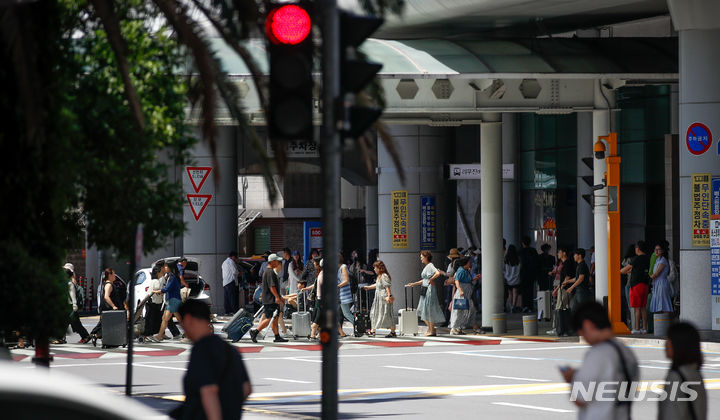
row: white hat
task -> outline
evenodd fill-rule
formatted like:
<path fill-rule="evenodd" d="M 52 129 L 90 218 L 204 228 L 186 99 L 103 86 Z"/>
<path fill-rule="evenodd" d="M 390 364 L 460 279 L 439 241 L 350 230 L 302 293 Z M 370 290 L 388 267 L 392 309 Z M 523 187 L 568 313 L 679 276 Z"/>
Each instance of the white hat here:
<path fill-rule="evenodd" d="M 71 271 L 74 275 L 74 265 L 70 263 L 66 263 L 63 267 L 65 269 Z"/>
<path fill-rule="evenodd" d="M 268 256 L 268 262 L 276 261 L 280 261 L 283 259 L 276 254 L 274 253 Z"/>

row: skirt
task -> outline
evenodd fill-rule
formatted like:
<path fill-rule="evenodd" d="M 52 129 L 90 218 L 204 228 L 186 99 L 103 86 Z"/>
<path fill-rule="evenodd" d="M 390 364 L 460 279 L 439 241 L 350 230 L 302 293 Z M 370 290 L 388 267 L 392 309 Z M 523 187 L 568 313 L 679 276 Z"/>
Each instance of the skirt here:
<path fill-rule="evenodd" d="M 673 310 L 672 300 L 670 296 L 670 287 L 666 277 L 659 277 L 654 280 L 649 310 L 651 312 L 672 312 Z"/>
<path fill-rule="evenodd" d="M 475 308 L 471 301 L 469 304 L 469 309 L 465 310 L 460 310 L 452 309 L 450 321 L 450 327 L 454 329 L 462 329 L 471 327 L 475 319 Z M 465 299 L 469 299 L 473 296 L 471 296 L 473 288 L 471 283 L 461 283 L 460 285 L 464 294 Z M 459 299 L 464 298 L 460 294 L 460 290 L 456 290 L 453 299 L 453 304 L 455 299 Z"/>
<path fill-rule="evenodd" d="M 375 296 L 370 313 L 372 329 L 387 328 L 391 328 L 395 326 L 395 323 L 393 315 L 393 305 L 386 302 L 387 291 L 383 290 L 376 290 Z"/>
<path fill-rule="evenodd" d="M 422 320 L 426 322 L 437 323 L 441 323 L 446 321 L 444 313 L 435 294 L 436 292 L 436 288 L 431 286 L 427 288 L 426 295 L 420 297 L 418 308 L 418 312 Z"/>

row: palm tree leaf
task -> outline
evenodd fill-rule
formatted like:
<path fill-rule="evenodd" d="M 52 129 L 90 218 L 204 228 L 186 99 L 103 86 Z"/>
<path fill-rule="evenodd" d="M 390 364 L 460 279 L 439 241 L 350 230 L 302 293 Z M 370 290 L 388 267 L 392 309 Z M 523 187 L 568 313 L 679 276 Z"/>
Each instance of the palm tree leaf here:
<path fill-rule="evenodd" d="M 128 53 L 126 43 L 121 31 L 119 20 L 114 10 L 113 3 L 109 0 L 90 0 L 105 30 L 109 42 L 116 58 L 118 71 L 120 72 L 125 91 L 125 95 L 138 129 L 142 134 L 145 126 L 145 119 L 142 111 L 142 107 L 135 87 L 130 76 L 130 66 L 127 60 Z"/>
<path fill-rule="evenodd" d="M 405 179 L 405 173 L 398 153 L 395 147 L 394 143 L 386 125 L 379 121 L 374 125 L 378 133 L 380 138 L 385 146 L 392 159 L 397 171 L 399 178 L 404 185 Z"/>

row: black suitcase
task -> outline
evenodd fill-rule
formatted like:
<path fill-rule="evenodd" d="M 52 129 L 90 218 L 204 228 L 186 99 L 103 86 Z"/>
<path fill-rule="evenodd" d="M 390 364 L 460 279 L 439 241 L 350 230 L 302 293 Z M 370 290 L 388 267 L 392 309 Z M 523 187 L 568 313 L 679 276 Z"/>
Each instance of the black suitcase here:
<path fill-rule="evenodd" d="M 125 310 L 107 310 L 102 312 L 101 316 L 102 334 L 102 348 L 124 346 L 127 344 L 127 314 Z"/>
<path fill-rule="evenodd" d="M 355 337 L 360 337 L 365 334 L 366 334 L 367 330 L 371 329 L 371 323 L 369 309 L 369 305 L 365 306 L 364 307 L 363 302 L 362 295 L 364 291 L 366 297 L 365 302 L 369 301 L 368 300 L 368 290 L 359 290 L 358 293 L 359 304 L 355 307 L 359 309 L 353 314 L 354 322 L 354 333 Z"/>

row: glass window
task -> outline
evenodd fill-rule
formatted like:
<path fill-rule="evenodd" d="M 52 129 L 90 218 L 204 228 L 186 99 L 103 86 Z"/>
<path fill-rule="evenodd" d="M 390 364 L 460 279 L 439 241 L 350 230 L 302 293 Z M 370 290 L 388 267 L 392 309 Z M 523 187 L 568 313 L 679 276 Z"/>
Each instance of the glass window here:
<path fill-rule="evenodd" d="M 141 284 L 145 281 L 147 277 L 145 272 L 143 271 L 139 273 L 138 273 L 136 277 L 136 285 L 140 285 Z"/>
<path fill-rule="evenodd" d="M 525 151 L 535 150 L 535 114 L 523 113 L 520 116 L 520 150 Z"/>
<path fill-rule="evenodd" d="M 554 151 L 542 151 L 540 152 L 536 152 L 534 179 L 534 185 L 536 189 L 555 189 L 557 184 L 556 177 L 556 157 Z"/>
<path fill-rule="evenodd" d="M 520 185 L 522 189 L 535 189 L 535 152 L 529 151 L 531 152 L 524 152 L 520 153 L 520 172 L 519 177 Z"/>
<path fill-rule="evenodd" d="M 620 145 L 620 152 L 622 160 L 620 165 L 621 177 L 621 183 L 645 183 L 645 143 L 627 143 Z"/>
<path fill-rule="evenodd" d="M 537 126 L 538 126 L 536 141 L 536 149 L 547 149 L 554 148 L 556 144 L 556 120 L 555 116 L 536 116 L 538 122 Z"/>

